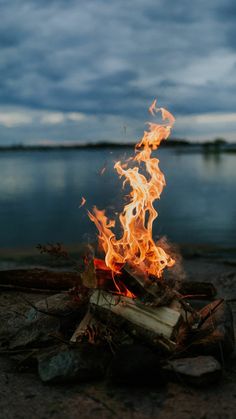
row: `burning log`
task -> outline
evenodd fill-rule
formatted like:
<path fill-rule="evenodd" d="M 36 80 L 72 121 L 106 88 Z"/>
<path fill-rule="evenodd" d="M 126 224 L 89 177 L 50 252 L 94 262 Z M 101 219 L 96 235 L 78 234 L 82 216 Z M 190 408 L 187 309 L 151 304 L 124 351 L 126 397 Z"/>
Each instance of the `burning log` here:
<path fill-rule="evenodd" d="M 147 273 L 142 270 L 133 264 L 127 262 L 122 269 L 122 280 L 129 290 L 137 296 L 141 300 L 146 303 L 149 303 L 154 306 L 168 305 L 175 297 L 174 291 L 172 290 L 161 281 L 157 281 L 156 279 L 151 280 Z"/>
<path fill-rule="evenodd" d="M 115 295 L 103 291 L 95 290 L 90 299 L 90 304 L 96 315 L 104 321 L 108 321 L 112 324 L 118 325 L 134 337 L 140 338 L 152 345 L 159 347 L 168 351 L 173 351 L 176 346 L 175 340 L 182 320 L 182 316 L 179 312 L 168 307 L 150 307 L 146 306 L 139 301 L 119 295 Z"/>

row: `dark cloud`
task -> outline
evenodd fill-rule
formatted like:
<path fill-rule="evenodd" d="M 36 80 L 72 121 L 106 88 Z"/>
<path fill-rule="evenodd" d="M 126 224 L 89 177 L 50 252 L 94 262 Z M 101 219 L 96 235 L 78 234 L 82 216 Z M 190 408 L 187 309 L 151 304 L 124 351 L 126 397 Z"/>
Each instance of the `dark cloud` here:
<path fill-rule="evenodd" d="M 32 109 L 67 112 L 81 112 L 89 116 L 126 118 L 143 118 L 144 111 L 150 101 L 157 95 L 160 99 L 161 103 L 180 115 L 204 112 L 233 112 L 236 106 L 235 85 L 235 72 L 236 54 L 234 58 L 236 31 L 233 16 L 235 16 L 235 2 L 231 0 L 198 0 L 197 2 L 164 0 L 119 0 L 115 2 L 104 0 L 20 0 L 6 1 L 0 0 L 1 29 L 0 36 L 0 106 L 17 106 Z"/>

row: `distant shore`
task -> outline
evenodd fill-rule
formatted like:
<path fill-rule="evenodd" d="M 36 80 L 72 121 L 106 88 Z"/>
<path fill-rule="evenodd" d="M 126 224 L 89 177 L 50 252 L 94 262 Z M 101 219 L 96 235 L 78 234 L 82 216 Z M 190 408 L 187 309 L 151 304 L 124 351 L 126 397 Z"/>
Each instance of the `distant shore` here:
<path fill-rule="evenodd" d="M 136 144 L 132 142 L 125 143 L 115 142 L 108 142 L 104 141 L 97 143 L 89 143 L 51 144 L 26 144 L 4 145 L 0 146 L 0 152 L 6 152 L 13 151 L 11 152 L 24 151 L 63 151 L 72 150 L 95 149 L 106 149 L 133 148 Z M 170 139 L 170 140 L 162 142 L 161 147 L 168 148 L 177 148 L 182 150 L 180 151 L 191 152 L 195 152 L 199 151 L 207 153 L 216 153 L 221 152 L 232 153 L 236 153 L 236 143 L 228 143 L 223 140 L 217 139 L 211 142 L 193 143 L 187 140 L 177 139 Z"/>
<path fill-rule="evenodd" d="M 31 247 L 27 248 L 12 248 L 6 249 L 0 248 L 0 270 L 9 269 L 32 267 L 49 267 L 53 269 L 62 268 L 74 267 L 74 264 L 70 260 L 58 259 L 54 259 L 49 255 L 41 255 L 35 247 Z M 236 267 L 236 247 L 227 247 L 214 245 L 187 243 L 178 243 L 176 248 L 183 257 L 185 259 L 192 259 L 199 260 L 201 257 L 213 261 L 220 261 L 226 265 Z M 76 243 L 78 244 L 65 245 L 66 250 L 68 251 L 73 260 L 78 260 L 84 256 L 87 243 Z M 94 248 L 96 247 L 95 243 L 91 243 Z"/>

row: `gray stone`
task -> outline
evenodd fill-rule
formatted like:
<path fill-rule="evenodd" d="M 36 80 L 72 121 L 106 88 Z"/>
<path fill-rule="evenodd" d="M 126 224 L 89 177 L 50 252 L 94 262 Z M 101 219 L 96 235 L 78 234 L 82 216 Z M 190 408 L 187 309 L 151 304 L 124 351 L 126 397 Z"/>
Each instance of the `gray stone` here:
<path fill-rule="evenodd" d="M 29 321 L 34 319 L 37 315 L 38 311 L 51 315 L 59 317 L 63 317 L 74 314 L 80 314 L 82 309 L 82 304 L 75 300 L 71 296 L 66 293 L 60 293 L 45 298 L 39 301 L 29 310 L 27 314 L 27 318 Z"/>
<path fill-rule="evenodd" d="M 11 326 L 9 333 L 2 331 L 2 337 L 5 337 L 5 344 L 11 349 L 33 346 L 40 346 L 45 344 L 54 340 L 55 334 L 62 332 L 62 335 L 68 331 L 75 321 L 79 321 L 84 313 L 84 309 L 83 305 L 73 300 L 71 296 L 60 293 L 48 297 L 41 300 L 36 303 L 19 318 L 14 319 L 14 315 L 9 321 Z"/>
<path fill-rule="evenodd" d="M 171 378 L 174 378 L 179 380 L 183 380 L 188 383 L 197 386 L 201 386 L 210 384 L 220 379 L 222 372 L 220 363 L 212 356 L 197 356 L 199 357 L 177 359 L 169 361 L 167 365 L 163 368 L 169 372 Z"/>
<path fill-rule="evenodd" d="M 42 381 L 46 383 L 64 383 L 74 381 L 84 381 L 94 379 L 101 378 L 105 375 L 108 364 L 109 364 L 111 355 L 106 348 L 85 343 L 87 344 L 80 344 L 74 348 L 69 348 L 65 346 L 59 348 L 43 355 L 38 358 L 38 372 Z"/>
<path fill-rule="evenodd" d="M 38 313 L 34 320 L 26 321 L 22 327 L 18 330 L 16 334 L 9 339 L 8 345 L 9 349 L 15 349 L 24 347 L 35 346 L 40 346 L 44 344 L 48 343 L 54 339 L 55 334 L 58 334 L 60 330 L 60 319 L 40 313 Z"/>

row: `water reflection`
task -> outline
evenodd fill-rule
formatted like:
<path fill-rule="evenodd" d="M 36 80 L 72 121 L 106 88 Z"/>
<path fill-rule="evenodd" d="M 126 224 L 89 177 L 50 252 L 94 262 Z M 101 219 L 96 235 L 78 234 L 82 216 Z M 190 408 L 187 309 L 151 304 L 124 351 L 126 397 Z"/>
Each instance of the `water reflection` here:
<path fill-rule="evenodd" d="M 0 220 L 1 226 L 0 247 L 28 246 L 49 241 L 61 241 L 65 243 L 77 243 L 95 237 L 96 230 L 87 217 L 86 207 L 79 208 L 82 196 L 86 197 L 88 209 L 95 204 L 100 208 L 107 208 L 111 214 L 115 210 L 120 211 L 124 202 L 124 193 L 121 189 L 122 182 L 113 170 L 113 162 L 121 158 L 125 151 L 117 150 L 112 153 L 108 150 L 80 150 L 82 151 L 51 152 L 5 153 L 0 155 Z M 209 243 L 234 246 L 236 234 L 236 197 L 235 190 L 236 172 L 235 155 L 221 154 L 216 158 L 205 154 L 181 154 L 169 149 L 164 149 L 159 152 L 160 166 L 166 175 L 167 185 L 157 206 L 159 217 L 155 224 L 154 230 L 155 236 L 168 235 L 173 241 L 182 242 Z M 103 176 L 99 175 L 103 166 L 107 166 Z"/>

